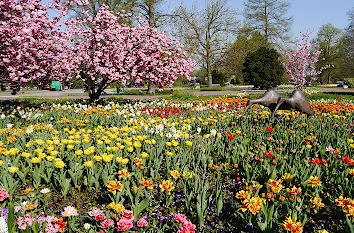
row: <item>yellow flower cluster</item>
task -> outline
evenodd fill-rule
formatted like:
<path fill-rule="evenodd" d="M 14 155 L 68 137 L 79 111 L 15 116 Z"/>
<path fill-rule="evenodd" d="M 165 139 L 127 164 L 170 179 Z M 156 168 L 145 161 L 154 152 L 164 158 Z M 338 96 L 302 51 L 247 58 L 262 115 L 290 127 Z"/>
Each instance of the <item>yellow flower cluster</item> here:
<path fill-rule="evenodd" d="M 125 208 L 123 204 L 117 204 L 113 202 L 110 202 L 112 203 L 108 204 L 106 208 L 108 209 L 112 209 L 116 211 L 118 213 L 125 211 Z"/>

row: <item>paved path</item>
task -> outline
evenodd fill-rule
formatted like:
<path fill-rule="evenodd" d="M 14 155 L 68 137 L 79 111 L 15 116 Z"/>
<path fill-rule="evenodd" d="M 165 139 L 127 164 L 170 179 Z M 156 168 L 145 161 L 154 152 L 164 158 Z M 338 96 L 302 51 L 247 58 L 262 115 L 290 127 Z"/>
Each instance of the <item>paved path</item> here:
<path fill-rule="evenodd" d="M 78 98 L 88 99 L 89 98 L 83 89 L 71 89 L 69 90 L 58 91 L 40 90 L 35 90 L 21 91 L 16 95 L 11 95 L 10 91 L 0 92 L 0 100 L 6 100 L 24 98 L 30 98 L 67 99 L 80 99 Z M 242 87 L 237 87 L 232 90 L 218 91 L 197 91 L 189 92 L 189 94 L 197 96 L 215 96 L 234 95 L 242 91 L 249 93 L 262 93 L 266 90 L 242 90 Z M 150 96 L 128 95 L 113 95 L 116 93 L 116 89 L 107 89 L 105 93 L 109 94 L 102 97 L 114 97 L 126 99 L 147 100 L 157 99 L 163 97 L 172 96 L 170 95 L 158 95 Z M 348 89 L 340 88 L 311 88 L 322 92 L 345 93 L 354 93 L 354 88 L 346 88 Z M 288 91 L 285 88 L 284 91 Z"/>

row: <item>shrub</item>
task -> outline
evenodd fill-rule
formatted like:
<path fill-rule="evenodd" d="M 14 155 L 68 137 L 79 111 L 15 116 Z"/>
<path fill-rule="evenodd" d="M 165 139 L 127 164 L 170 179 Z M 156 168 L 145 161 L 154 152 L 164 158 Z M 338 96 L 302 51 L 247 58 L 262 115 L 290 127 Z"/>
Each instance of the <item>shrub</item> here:
<path fill-rule="evenodd" d="M 343 80 L 344 85 L 346 85 L 350 88 L 354 88 L 354 78 L 348 78 Z"/>
<path fill-rule="evenodd" d="M 244 65 L 243 63 L 244 68 L 242 71 L 245 82 L 249 84 L 254 84 L 255 88 L 268 89 L 276 86 L 282 84 L 282 76 L 285 71 L 278 59 L 280 55 L 275 49 L 271 49 L 264 47 L 262 47 L 255 51 L 256 52 L 251 52 L 247 54 Z"/>
<path fill-rule="evenodd" d="M 220 86 L 225 86 L 225 85 L 228 80 L 227 74 L 223 71 L 221 70 L 215 69 L 213 70 L 212 71 L 212 77 L 213 83 L 218 84 L 222 85 Z"/>

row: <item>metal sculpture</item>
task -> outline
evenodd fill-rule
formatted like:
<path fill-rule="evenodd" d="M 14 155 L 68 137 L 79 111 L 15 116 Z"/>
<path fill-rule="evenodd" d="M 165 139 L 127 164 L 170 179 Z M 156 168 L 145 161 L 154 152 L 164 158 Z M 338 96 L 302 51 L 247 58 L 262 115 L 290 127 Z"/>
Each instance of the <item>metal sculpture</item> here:
<path fill-rule="evenodd" d="M 301 90 L 295 90 L 291 93 L 289 97 L 281 97 L 278 93 L 273 90 L 267 90 L 262 96 L 261 98 L 257 99 L 249 100 L 247 103 L 243 114 L 245 114 L 248 109 L 254 104 L 259 104 L 269 108 L 271 112 L 271 118 L 274 117 L 277 110 L 288 110 L 295 109 L 295 110 L 308 115 L 314 115 L 314 112 L 309 102 Z"/>
<path fill-rule="evenodd" d="M 274 115 L 273 113 L 275 109 L 277 106 L 278 100 L 281 96 L 276 92 L 273 90 L 267 90 L 262 96 L 261 98 L 257 99 L 248 100 L 244 111 L 243 114 L 254 104 L 259 104 L 269 108 L 272 114 L 273 115 Z"/>
<path fill-rule="evenodd" d="M 295 111 L 299 111 L 302 114 L 310 115 L 311 117 L 315 113 L 310 104 L 310 103 L 301 90 L 294 90 L 289 97 L 282 97 L 278 98 L 277 104 L 276 107 L 272 113 L 272 118 L 278 109 L 283 110 L 288 110 L 295 109 Z"/>

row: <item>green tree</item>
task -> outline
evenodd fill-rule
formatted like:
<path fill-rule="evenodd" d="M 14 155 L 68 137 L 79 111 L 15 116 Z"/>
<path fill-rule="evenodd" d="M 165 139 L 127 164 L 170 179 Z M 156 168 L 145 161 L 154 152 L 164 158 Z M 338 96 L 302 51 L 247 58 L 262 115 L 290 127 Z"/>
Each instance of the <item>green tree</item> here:
<path fill-rule="evenodd" d="M 325 70 L 319 75 L 320 81 L 330 83 L 331 81 L 331 77 L 335 78 L 336 74 L 338 71 L 341 55 L 342 55 L 341 50 L 343 39 L 342 35 L 341 30 L 333 26 L 333 25 L 329 23 L 322 26 L 319 30 L 316 38 L 314 42 L 316 49 L 321 51 L 320 57 L 319 55 L 319 60 L 316 64 L 317 67 L 321 67 L 329 64 L 332 66 Z"/>
<path fill-rule="evenodd" d="M 246 57 L 244 65 L 243 63 L 244 68 L 242 71 L 245 82 L 249 84 L 253 84 L 257 88 L 266 89 L 273 88 L 281 84 L 282 80 L 282 76 L 285 71 L 282 65 L 279 61 L 280 54 L 274 49 L 263 47 L 261 47 L 254 52 L 250 52 Z"/>
<path fill-rule="evenodd" d="M 179 7 L 175 14 L 179 16 L 175 18 L 175 36 L 180 39 L 180 40 L 188 51 L 195 56 L 196 60 L 203 64 L 207 68 L 208 86 L 212 87 L 212 73 L 213 65 L 218 57 L 226 50 L 227 44 L 235 33 L 238 27 L 238 23 L 234 17 L 234 14 L 227 5 L 226 0 L 208 0 L 206 8 L 199 10 L 194 7 L 193 9 L 189 10 L 182 6 Z"/>
<path fill-rule="evenodd" d="M 348 12 L 349 18 L 349 25 L 345 30 L 344 36 L 342 41 L 342 45 L 341 52 L 342 53 L 340 67 L 341 67 L 340 71 L 340 75 L 341 79 L 348 78 L 353 78 L 354 80 L 354 7 Z"/>
<path fill-rule="evenodd" d="M 227 72 L 229 76 L 234 75 L 238 83 L 243 83 L 243 78 L 242 74 L 243 64 L 245 61 L 246 55 L 250 52 L 256 51 L 259 47 L 264 46 L 265 42 L 265 38 L 260 32 L 254 31 L 244 26 L 238 33 L 236 41 L 230 46 L 228 50 L 224 53 L 219 62 L 219 65 Z"/>
<path fill-rule="evenodd" d="M 227 74 L 224 70 L 219 69 L 215 69 L 212 71 L 212 75 L 213 81 L 214 83 L 219 84 L 222 86 L 226 86 L 225 85 L 228 81 L 229 78 Z"/>
<path fill-rule="evenodd" d="M 290 4 L 282 0 L 247 0 L 244 4 L 245 8 L 244 11 L 245 23 L 254 30 L 260 32 L 264 35 L 266 44 L 265 43 L 265 47 L 268 43 L 275 43 L 279 41 L 279 40 L 284 42 L 289 39 L 288 33 L 290 30 L 293 19 L 292 17 L 287 17 L 286 15 Z"/>

